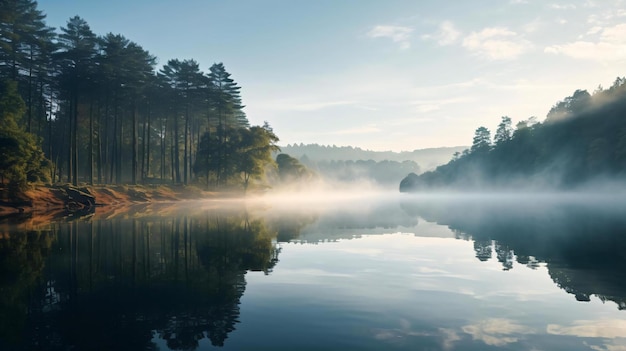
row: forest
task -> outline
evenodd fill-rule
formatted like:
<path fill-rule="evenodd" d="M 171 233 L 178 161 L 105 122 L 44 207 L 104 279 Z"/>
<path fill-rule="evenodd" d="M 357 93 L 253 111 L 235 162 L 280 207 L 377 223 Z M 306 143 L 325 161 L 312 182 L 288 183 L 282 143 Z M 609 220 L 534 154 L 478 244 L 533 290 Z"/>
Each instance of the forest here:
<path fill-rule="evenodd" d="M 526 189 L 574 189 L 593 184 L 610 184 L 604 181 L 624 182 L 626 172 L 626 78 L 618 77 L 607 90 L 600 86 L 591 94 L 585 90 L 576 90 L 573 94 L 558 102 L 551 108 L 544 121 L 540 122 L 534 117 L 518 122 L 514 128 L 511 117 L 503 116 L 492 140 L 490 129 L 483 126 L 476 129 L 471 147 L 460 153 L 456 153 L 451 161 L 431 171 L 420 174 L 411 173 L 400 182 L 400 191 L 405 192 L 423 191 L 433 189 L 470 189 L 474 190 L 497 189 L 521 190 Z"/>
<path fill-rule="evenodd" d="M 307 165 L 313 166 L 317 163 L 321 163 L 337 161 L 373 161 L 377 162 L 386 161 L 395 161 L 401 163 L 407 161 L 411 161 L 417 163 L 422 171 L 432 170 L 438 166 L 447 162 L 456 151 L 461 152 L 468 146 L 460 146 L 418 149 L 411 151 L 402 151 L 398 152 L 390 151 L 381 151 L 365 150 L 360 147 L 328 145 L 295 143 L 281 146 L 282 153 L 283 152 L 297 158 Z"/>
<path fill-rule="evenodd" d="M 65 26 L 58 29 L 47 26 L 44 14 L 33 0 L 0 1 L 0 154 L 0 186 L 22 187 L 32 181 L 102 184 L 172 183 L 179 184 L 200 183 L 209 187 L 248 186 L 249 181 L 263 177 L 265 166 L 273 163 L 272 153 L 277 151 L 277 137 L 267 122 L 261 126 L 250 126 L 244 110 L 239 87 L 222 63 L 215 63 L 204 73 L 195 59 L 171 59 L 161 67 L 156 66 L 157 58 L 137 43 L 120 34 L 108 33 L 101 35 L 94 33 L 87 22 L 79 16 L 71 17 Z"/>

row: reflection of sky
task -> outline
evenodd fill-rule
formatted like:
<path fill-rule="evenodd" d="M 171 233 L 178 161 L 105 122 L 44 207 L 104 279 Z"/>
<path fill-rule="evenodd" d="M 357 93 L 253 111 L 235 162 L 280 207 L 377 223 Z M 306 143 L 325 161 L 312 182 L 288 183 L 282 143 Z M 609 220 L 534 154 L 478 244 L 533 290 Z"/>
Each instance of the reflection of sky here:
<path fill-rule="evenodd" d="M 247 273 L 247 289 L 242 301 L 242 322 L 225 347 L 244 348 L 251 346 L 244 340 L 254 340 L 261 349 L 280 339 L 286 349 L 381 349 L 466 349 L 470 350 L 503 349 L 623 350 L 622 339 L 618 338 L 625 325 L 618 323 L 626 317 L 611 304 L 604 304 L 594 297 L 590 303 L 580 303 L 557 287 L 548 275 L 545 265 L 533 270 L 516 263 L 511 271 L 502 271 L 502 264 L 493 259 L 483 263 L 474 258 L 473 242 L 439 237 L 421 237 L 410 234 L 395 233 L 387 235 L 367 235 L 355 240 L 342 240 L 314 245 L 298 243 L 281 244 L 280 262 L 269 276 L 256 273 Z M 437 226 L 429 224 L 423 227 L 427 232 Z M 418 236 L 424 222 L 419 223 Z"/>

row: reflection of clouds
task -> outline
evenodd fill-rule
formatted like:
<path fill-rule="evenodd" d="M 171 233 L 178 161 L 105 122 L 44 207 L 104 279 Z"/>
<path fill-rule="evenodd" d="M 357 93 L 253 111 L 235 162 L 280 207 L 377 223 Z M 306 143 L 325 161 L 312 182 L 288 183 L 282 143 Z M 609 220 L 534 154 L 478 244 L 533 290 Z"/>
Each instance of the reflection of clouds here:
<path fill-rule="evenodd" d="M 461 340 L 460 336 L 458 335 L 456 331 L 450 329 L 440 328 L 439 330 L 443 335 L 443 339 L 442 346 L 444 350 L 449 350 L 453 348 L 455 342 Z"/>
<path fill-rule="evenodd" d="M 602 345 L 589 345 L 589 344 L 585 342 L 584 344 L 589 347 L 593 350 L 600 351 L 626 351 L 626 341 L 620 342 L 622 343 L 613 341 L 612 343 L 606 343 Z"/>
<path fill-rule="evenodd" d="M 404 319 L 400 319 L 399 323 L 401 328 L 388 328 L 390 329 L 378 328 L 372 330 L 374 338 L 378 340 L 385 341 L 393 343 L 404 343 L 406 338 L 412 336 L 432 336 L 432 334 L 425 332 L 419 332 L 411 330 L 411 324 L 408 320 Z"/>
<path fill-rule="evenodd" d="M 402 345 L 406 343 L 408 337 L 413 337 L 432 338 L 437 340 L 441 340 L 443 350 L 449 350 L 454 347 L 454 343 L 461 340 L 461 338 L 456 331 L 452 330 L 453 329 L 440 328 L 438 333 L 435 331 L 430 332 L 426 331 L 416 331 L 412 330 L 411 323 L 406 319 L 399 319 L 400 328 L 378 329 L 371 330 L 373 337 L 378 340 L 398 345 Z"/>
<path fill-rule="evenodd" d="M 327 277 L 348 278 L 352 278 L 354 275 L 326 271 L 319 269 L 282 269 L 281 274 L 285 276 L 292 276 L 300 278 L 298 281 L 305 281 L 305 279 L 300 279 L 303 277 Z"/>
<path fill-rule="evenodd" d="M 582 320 L 574 321 L 572 326 L 562 326 L 555 324 L 549 324 L 547 327 L 547 333 L 555 335 L 565 335 L 581 337 L 602 338 L 626 338 L 626 320 L 607 319 L 607 320 L 592 321 L 588 320 Z"/>
<path fill-rule="evenodd" d="M 485 344 L 495 346 L 501 346 L 518 341 L 518 337 L 510 335 L 515 334 L 531 334 L 535 332 L 529 328 L 516 323 L 508 319 L 502 319 L 494 318 L 481 321 L 475 324 L 463 326 L 462 329 L 465 333 L 470 334 L 474 340 L 482 340 Z"/>

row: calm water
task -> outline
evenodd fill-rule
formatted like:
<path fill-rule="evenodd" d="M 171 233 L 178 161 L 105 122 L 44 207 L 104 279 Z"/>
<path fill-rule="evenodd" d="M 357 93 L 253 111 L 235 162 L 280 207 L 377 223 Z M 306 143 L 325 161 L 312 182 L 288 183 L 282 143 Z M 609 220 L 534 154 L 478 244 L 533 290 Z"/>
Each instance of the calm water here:
<path fill-rule="evenodd" d="M 132 213 L 99 215 L 49 223 L 16 223 L 0 225 L 0 350 L 368 350 L 626 350 L 626 200 L 569 196 L 558 201 L 545 197 L 418 197 L 398 196 L 306 201 L 240 203 L 198 202 L 158 208 L 147 206 Z"/>

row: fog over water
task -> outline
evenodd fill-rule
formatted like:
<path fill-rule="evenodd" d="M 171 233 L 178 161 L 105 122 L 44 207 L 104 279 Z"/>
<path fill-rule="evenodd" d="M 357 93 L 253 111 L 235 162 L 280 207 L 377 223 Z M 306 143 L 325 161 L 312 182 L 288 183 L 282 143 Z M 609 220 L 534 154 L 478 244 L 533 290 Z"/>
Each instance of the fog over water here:
<path fill-rule="evenodd" d="M 268 193 L 263 196 L 221 200 L 208 200 L 146 206 L 120 216 L 77 218 L 34 227 L 24 223 L 1 227 L 0 250 L 0 289 L 8 293 L 0 297 L 0 350 L 30 350 L 35 344 L 53 349 L 114 349 L 209 350 L 218 347 L 228 350 L 254 349 L 397 350 L 524 350 L 535 349 L 590 350 L 620 350 L 626 345 L 624 315 L 626 308 L 626 255 L 626 199 L 618 193 L 489 193 L 401 194 L 397 192 L 332 188 L 328 191 Z"/>

